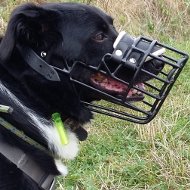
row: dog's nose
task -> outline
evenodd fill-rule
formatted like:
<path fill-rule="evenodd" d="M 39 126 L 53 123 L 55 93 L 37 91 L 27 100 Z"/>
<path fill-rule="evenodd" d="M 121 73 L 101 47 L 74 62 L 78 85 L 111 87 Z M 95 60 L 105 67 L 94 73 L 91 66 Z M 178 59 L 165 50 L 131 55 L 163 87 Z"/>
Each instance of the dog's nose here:
<path fill-rule="evenodd" d="M 154 60 L 153 59 L 152 64 L 155 70 L 160 71 L 162 70 L 164 66 L 164 62 L 159 60 Z"/>
<path fill-rule="evenodd" d="M 158 75 L 161 70 L 162 70 L 164 66 L 164 62 L 156 59 L 152 59 L 154 60 L 151 60 L 147 62 L 145 62 L 142 68 L 149 72 L 153 74 Z"/>

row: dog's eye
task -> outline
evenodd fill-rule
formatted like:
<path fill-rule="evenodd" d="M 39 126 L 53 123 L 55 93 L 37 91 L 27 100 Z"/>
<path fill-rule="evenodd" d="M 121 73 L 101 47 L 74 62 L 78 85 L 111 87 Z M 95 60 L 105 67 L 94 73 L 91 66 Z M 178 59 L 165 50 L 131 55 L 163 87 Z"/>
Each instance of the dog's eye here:
<path fill-rule="evenodd" d="M 106 35 L 103 33 L 100 33 L 96 34 L 93 38 L 93 40 L 97 42 L 101 42 L 105 40 L 103 39 L 106 39 Z"/>

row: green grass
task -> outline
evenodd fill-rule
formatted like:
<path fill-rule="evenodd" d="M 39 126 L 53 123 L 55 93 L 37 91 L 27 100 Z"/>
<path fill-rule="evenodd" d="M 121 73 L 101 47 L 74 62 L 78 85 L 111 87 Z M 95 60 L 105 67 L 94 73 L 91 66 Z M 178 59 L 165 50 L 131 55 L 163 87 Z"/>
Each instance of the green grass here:
<path fill-rule="evenodd" d="M 73 161 L 68 161 L 67 164 L 70 172 L 67 177 L 58 177 L 56 190 L 143 190 L 147 189 L 152 190 L 186 190 L 190 189 L 190 62 L 188 62 L 166 101 L 155 119 L 147 125 L 138 125 L 101 115 L 96 115 L 92 123 L 86 126 L 89 133 L 87 141 L 80 143 L 81 150 L 79 156 Z M 128 31 L 132 34 L 138 35 L 143 34 L 157 38 L 162 42 L 177 48 L 186 52 L 190 52 L 190 29 L 189 25 L 190 11 L 189 7 L 190 5 L 190 0 L 175 1 L 171 0 L 160 0 L 156 1 L 150 0 L 146 0 L 142 1 L 138 0 L 131 1 L 125 0 L 112 1 L 112 0 L 105 1 L 95 0 L 81 0 L 80 2 L 91 3 L 101 7 L 114 16 L 117 27 Z M 0 5 L 1 19 L 3 24 L 0 24 L 1 33 L 3 33 L 8 18 L 13 7 L 25 0 L 9 0 L 4 7 Z M 172 9 L 167 8 L 172 6 Z"/>

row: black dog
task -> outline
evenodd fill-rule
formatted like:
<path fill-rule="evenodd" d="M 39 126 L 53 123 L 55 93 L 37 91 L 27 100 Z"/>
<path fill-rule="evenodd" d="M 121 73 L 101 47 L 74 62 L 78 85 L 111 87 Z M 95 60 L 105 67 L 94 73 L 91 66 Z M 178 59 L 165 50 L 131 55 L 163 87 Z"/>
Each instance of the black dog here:
<path fill-rule="evenodd" d="M 77 139 L 82 140 L 86 138 L 86 131 L 80 126 L 92 119 L 92 113 L 80 102 L 83 100 L 88 102 L 101 99 L 102 97 L 78 85 L 74 85 L 69 79 L 68 75 L 60 75 L 61 82 L 48 80 L 33 69 L 26 63 L 24 56 L 27 52 L 24 47 L 29 47 L 40 57 L 49 64 L 64 69 L 66 63 L 71 66 L 75 60 L 94 66 L 101 62 L 102 58 L 105 54 L 113 52 L 113 44 L 118 34 L 114 27 L 112 18 L 100 10 L 94 7 L 85 5 L 68 3 L 60 4 L 47 4 L 39 6 L 32 4 L 26 4 L 18 8 L 13 12 L 4 37 L 2 37 L 0 45 L 0 104 L 10 106 L 14 109 L 12 114 L 0 113 L 3 118 L 12 124 L 18 129 L 23 131 L 28 136 L 42 145 L 51 152 L 59 156 L 60 158 L 73 159 L 78 152 Z M 64 165 L 58 160 L 35 147 L 25 142 L 3 127 L 0 127 L 0 136 L 1 140 L 24 151 L 27 154 L 47 173 L 54 175 L 66 175 L 67 171 Z M 0 189 L 5 190 L 37 190 L 41 188 L 25 174 L 0 154 Z M 55 112 L 59 112 L 64 120 L 68 119 L 77 125 L 68 130 L 70 144 L 68 149 L 61 146 L 57 133 L 51 122 L 51 115 Z M 81 80 L 91 83 L 95 80 L 91 80 L 92 73 L 82 69 L 75 72 L 75 75 L 80 74 Z M 147 69 L 157 72 L 159 67 L 157 63 L 148 64 Z M 139 81 L 143 82 L 147 76 L 140 76 Z M 130 74 L 124 73 L 129 78 Z"/>

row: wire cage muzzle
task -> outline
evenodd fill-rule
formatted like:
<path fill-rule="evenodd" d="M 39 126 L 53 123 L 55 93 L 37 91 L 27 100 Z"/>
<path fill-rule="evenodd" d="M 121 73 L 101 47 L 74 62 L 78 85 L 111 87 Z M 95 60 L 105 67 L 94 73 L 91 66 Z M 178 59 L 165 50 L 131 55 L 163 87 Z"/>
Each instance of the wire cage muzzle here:
<path fill-rule="evenodd" d="M 144 124 L 150 122 L 155 117 L 169 93 L 174 83 L 178 77 L 188 59 L 188 55 L 178 50 L 145 37 L 138 37 L 125 51 L 116 48 L 112 54 L 106 54 L 100 64 L 96 67 L 87 65 L 81 62 L 76 64 L 73 68 L 80 66 L 95 73 L 99 72 L 117 82 L 127 86 L 126 92 L 120 95 L 116 94 L 112 94 L 108 92 L 100 90 L 93 86 L 83 82 L 70 75 L 71 80 L 87 87 L 91 89 L 102 96 L 105 101 L 96 101 L 92 103 L 83 102 L 88 108 L 95 112 L 107 115 L 136 123 Z M 158 72 L 154 72 L 150 69 L 148 69 L 148 65 L 152 64 L 152 62 L 162 62 L 162 68 Z M 133 92 L 136 95 L 140 95 L 136 99 L 131 96 L 131 101 L 128 95 Z M 154 54 L 156 51 L 160 51 L 160 49 L 164 50 L 161 55 Z M 141 76 L 146 76 L 147 80 L 140 81 Z M 121 50 L 122 54 L 119 52 L 116 50 Z"/>

